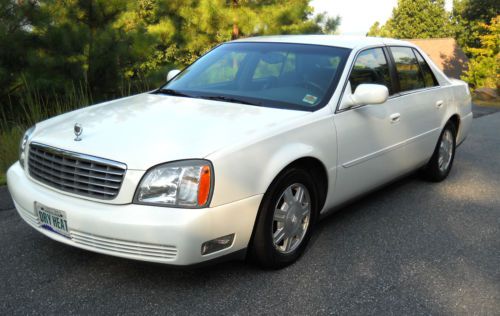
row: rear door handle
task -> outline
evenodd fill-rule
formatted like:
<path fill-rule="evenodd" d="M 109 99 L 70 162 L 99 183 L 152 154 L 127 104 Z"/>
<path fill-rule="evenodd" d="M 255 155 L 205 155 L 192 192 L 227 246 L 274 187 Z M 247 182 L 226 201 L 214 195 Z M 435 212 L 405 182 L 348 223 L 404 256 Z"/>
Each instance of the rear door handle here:
<path fill-rule="evenodd" d="M 400 113 L 395 113 L 391 115 L 390 116 L 391 123 L 396 123 L 400 121 L 400 115 L 401 117 Z"/>
<path fill-rule="evenodd" d="M 441 108 L 444 104 L 444 101 L 440 100 L 436 102 L 436 106 L 437 108 Z"/>

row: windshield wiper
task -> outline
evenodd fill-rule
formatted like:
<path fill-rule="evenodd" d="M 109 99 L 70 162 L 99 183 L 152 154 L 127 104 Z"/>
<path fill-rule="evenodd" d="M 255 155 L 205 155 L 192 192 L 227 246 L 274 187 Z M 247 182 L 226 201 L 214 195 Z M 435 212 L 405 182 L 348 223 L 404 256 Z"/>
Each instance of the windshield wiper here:
<path fill-rule="evenodd" d="M 225 96 L 218 95 L 216 96 L 198 96 L 198 98 L 206 99 L 211 100 L 222 101 L 227 102 L 244 104 L 251 105 L 260 106 L 260 103 L 257 103 L 244 100 L 237 98 Z"/>
<path fill-rule="evenodd" d="M 181 92 L 177 90 L 171 89 L 163 89 L 161 88 L 157 90 L 156 93 L 158 93 L 170 95 L 176 96 L 189 97 L 194 97 L 191 95 L 189 95 Z"/>
<path fill-rule="evenodd" d="M 193 98 L 198 98 L 212 100 L 244 104 L 251 105 L 260 106 L 260 103 L 257 103 L 244 100 L 238 98 L 219 95 L 213 96 L 203 96 L 205 95 L 198 96 L 186 94 L 177 90 L 171 89 L 159 89 L 154 93 L 158 93 L 170 95 L 177 96 Z"/>

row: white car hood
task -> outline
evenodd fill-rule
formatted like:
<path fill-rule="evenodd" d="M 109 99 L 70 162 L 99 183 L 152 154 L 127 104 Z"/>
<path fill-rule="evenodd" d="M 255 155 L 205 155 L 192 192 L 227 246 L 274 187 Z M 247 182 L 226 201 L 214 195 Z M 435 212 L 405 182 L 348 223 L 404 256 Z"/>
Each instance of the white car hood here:
<path fill-rule="evenodd" d="M 145 93 L 89 107 L 61 115 L 38 124 L 31 141 L 40 143 L 71 151 L 113 160 L 127 164 L 128 169 L 144 170 L 161 163 L 182 159 L 203 158 L 220 149 L 248 140 L 276 129 L 282 123 L 289 123 L 291 119 L 306 115 L 311 112 L 267 108 L 240 104 Z M 74 128 L 75 122 L 83 126 L 82 141 L 75 141 Z"/>

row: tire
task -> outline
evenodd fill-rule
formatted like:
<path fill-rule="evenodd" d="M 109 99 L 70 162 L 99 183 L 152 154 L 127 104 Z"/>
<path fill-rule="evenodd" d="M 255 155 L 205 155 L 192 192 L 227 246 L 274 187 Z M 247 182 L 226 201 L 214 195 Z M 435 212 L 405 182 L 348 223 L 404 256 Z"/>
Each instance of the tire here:
<path fill-rule="evenodd" d="M 302 169 L 290 168 L 280 174 L 273 182 L 264 196 L 259 211 L 250 248 L 250 258 L 259 265 L 264 268 L 277 269 L 282 268 L 296 261 L 304 251 L 312 234 L 317 217 L 317 204 L 318 191 L 310 175 Z"/>
<path fill-rule="evenodd" d="M 442 182 L 448 175 L 452 167 L 455 155 L 456 145 L 456 137 L 457 133 L 455 125 L 451 122 L 448 122 L 445 126 L 441 134 L 433 154 L 431 158 L 423 170 L 424 179 L 433 182 Z"/>

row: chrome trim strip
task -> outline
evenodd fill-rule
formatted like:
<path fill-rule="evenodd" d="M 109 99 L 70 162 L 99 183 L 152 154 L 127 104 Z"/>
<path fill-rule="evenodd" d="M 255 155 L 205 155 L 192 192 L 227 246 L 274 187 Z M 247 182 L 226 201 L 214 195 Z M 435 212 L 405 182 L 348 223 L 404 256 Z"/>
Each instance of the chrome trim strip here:
<path fill-rule="evenodd" d="M 54 168 L 50 165 L 42 161 L 38 158 L 32 157 L 28 163 L 30 167 L 31 166 L 51 176 L 59 178 L 63 180 L 74 181 L 74 177 L 66 176 L 62 174 L 57 174 L 53 172 Z M 103 181 L 108 181 L 117 183 L 117 185 L 114 185 L 97 182 L 91 180 L 87 181 L 79 181 L 77 182 L 106 187 L 114 189 L 119 189 L 122 181 L 117 181 L 116 179 L 112 180 L 107 179 L 103 178 L 98 178 L 91 175 L 86 175 L 76 172 L 72 172 L 65 169 L 61 169 L 63 173 L 70 173 L 74 175 L 77 175 L 81 177 L 86 177 L 90 179 L 97 179 Z M 48 169 L 43 169 L 39 166 L 32 163 L 32 161 L 36 161 L 40 165 L 45 167 Z"/>
<path fill-rule="evenodd" d="M 75 243 L 87 246 L 95 249 L 99 249 L 113 252 L 117 254 L 128 254 L 132 255 L 152 258 L 173 259 L 177 256 L 178 252 L 177 248 L 175 246 L 167 245 L 162 245 L 143 243 L 128 241 L 117 239 L 104 237 L 82 232 L 80 231 L 70 230 L 71 238 Z"/>
<path fill-rule="evenodd" d="M 33 142 L 29 144 L 27 164 L 30 178 L 53 189 L 81 196 L 89 197 L 101 200 L 110 200 L 115 199 L 118 195 L 125 177 L 127 166 L 122 163 L 98 157 L 73 152 L 53 147 L 48 145 Z"/>
<path fill-rule="evenodd" d="M 405 146 L 417 140 L 417 139 L 439 130 L 439 127 L 410 138 L 390 146 L 369 154 L 342 164 L 342 167 L 347 168 L 360 164 L 374 158 L 378 157 L 387 153 Z"/>
<path fill-rule="evenodd" d="M 37 147 L 41 147 L 44 151 L 45 150 L 54 154 L 63 155 L 67 157 L 81 160 L 85 160 L 89 162 L 94 162 L 109 165 L 116 168 L 127 170 L 127 165 L 123 163 L 94 156 L 78 153 L 66 150 L 35 142 L 31 142 L 29 146 L 33 145 Z"/>
<path fill-rule="evenodd" d="M 114 197 L 118 194 L 114 192 L 107 192 L 103 190 L 89 188 L 89 187 L 78 185 L 81 184 L 93 185 L 101 187 L 113 189 L 118 191 L 121 187 L 115 188 L 111 188 L 108 186 L 100 184 L 94 184 L 86 182 L 63 182 L 69 179 L 58 176 L 53 173 L 44 170 L 34 165 L 30 164 L 30 168 L 35 168 L 37 173 L 35 176 L 40 178 L 49 183 L 46 183 L 57 189 L 64 190 L 65 187 L 70 188 L 74 190 L 88 191 L 93 193 L 105 195 Z M 74 192 L 73 190 L 69 192 Z"/>
<path fill-rule="evenodd" d="M 117 175 L 115 176 L 119 179 L 115 179 L 104 176 L 99 176 L 83 173 L 69 169 L 74 167 L 58 162 L 59 164 L 63 166 L 59 171 L 66 173 L 71 173 L 78 176 L 83 177 L 104 181 L 115 182 L 119 184 L 124 180 L 121 178 L 123 174 Z M 39 164 L 51 169 L 53 170 L 52 165 L 40 159 L 40 157 L 37 153 L 29 151 L 35 155 L 29 160 L 35 161 Z M 83 169 L 91 171 L 98 173 L 102 172 L 88 168 L 83 168 L 79 166 L 79 169 Z M 48 157 L 43 157 L 42 159 L 54 161 Z M 113 174 L 113 172 L 106 172 L 106 174 Z M 64 166 L 67 166 L 71 168 L 65 168 Z M 66 180 L 72 180 L 71 178 Z"/>

